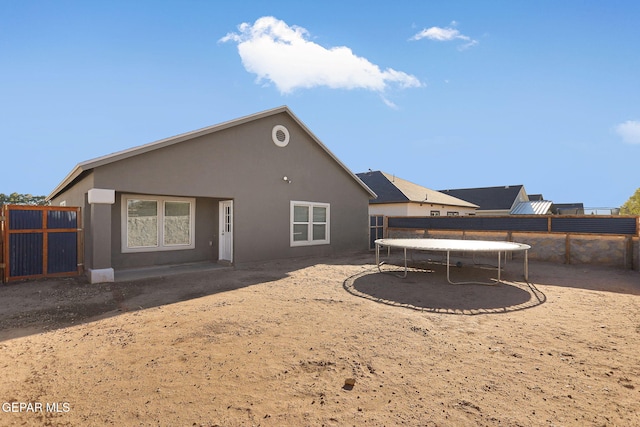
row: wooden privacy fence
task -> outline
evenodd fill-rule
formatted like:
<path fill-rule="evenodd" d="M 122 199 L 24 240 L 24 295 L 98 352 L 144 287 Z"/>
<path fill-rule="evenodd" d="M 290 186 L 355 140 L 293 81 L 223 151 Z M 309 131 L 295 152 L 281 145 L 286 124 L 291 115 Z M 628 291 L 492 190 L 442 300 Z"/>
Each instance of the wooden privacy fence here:
<path fill-rule="evenodd" d="M 80 211 L 80 207 L 4 205 L 0 212 L 0 274 L 3 282 L 32 278 L 64 276 L 70 276 L 82 273 L 82 244 L 83 240 Z"/>
<path fill-rule="evenodd" d="M 533 259 L 571 264 L 580 263 L 620 266 L 640 270 L 640 217 L 630 216 L 593 216 L 589 215 L 575 216 L 524 216 L 516 215 L 497 217 L 384 217 L 384 237 L 419 237 L 477 239 L 516 241 L 533 245 L 528 256 Z"/>

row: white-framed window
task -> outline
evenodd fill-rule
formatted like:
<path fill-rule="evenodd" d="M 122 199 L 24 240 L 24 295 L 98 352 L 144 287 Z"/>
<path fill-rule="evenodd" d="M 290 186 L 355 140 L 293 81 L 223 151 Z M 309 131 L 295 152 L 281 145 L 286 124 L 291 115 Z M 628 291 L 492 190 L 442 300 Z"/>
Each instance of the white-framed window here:
<path fill-rule="evenodd" d="M 194 234 L 195 230 L 195 199 L 191 198 L 138 195 L 122 195 L 121 233 L 122 239 L 121 252 L 145 252 L 190 249 L 195 248 Z"/>
<path fill-rule="evenodd" d="M 449 211 L 448 213 L 447 211 L 447 216 L 459 216 L 459 212 L 455 211 Z"/>
<path fill-rule="evenodd" d="M 430 216 L 440 216 L 440 211 L 438 210 L 431 210 L 430 212 Z"/>
<path fill-rule="evenodd" d="M 330 204 L 314 202 L 290 201 L 290 246 L 296 246 L 330 244 Z"/>

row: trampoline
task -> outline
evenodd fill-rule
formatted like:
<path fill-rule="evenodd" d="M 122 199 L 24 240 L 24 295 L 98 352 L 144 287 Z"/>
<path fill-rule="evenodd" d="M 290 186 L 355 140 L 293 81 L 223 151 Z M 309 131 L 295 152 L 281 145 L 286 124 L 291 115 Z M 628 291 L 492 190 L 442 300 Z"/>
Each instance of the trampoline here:
<path fill-rule="evenodd" d="M 497 253 L 498 266 L 497 267 L 498 277 L 497 282 L 501 283 L 501 255 L 504 254 L 519 251 L 524 251 L 524 276 L 526 281 L 528 281 L 528 251 L 532 246 L 520 243 L 501 241 L 467 240 L 447 239 L 375 239 L 376 260 L 377 268 L 381 273 L 380 250 L 381 247 L 403 249 L 404 255 L 404 272 L 401 278 L 406 278 L 407 274 L 407 250 L 415 250 L 435 252 L 446 252 L 446 271 L 447 281 L 452 284 L 494 284 L 483 282 L 453 282 L 450 278 L 450 256 L 451 252 L 492 253 Z"/>

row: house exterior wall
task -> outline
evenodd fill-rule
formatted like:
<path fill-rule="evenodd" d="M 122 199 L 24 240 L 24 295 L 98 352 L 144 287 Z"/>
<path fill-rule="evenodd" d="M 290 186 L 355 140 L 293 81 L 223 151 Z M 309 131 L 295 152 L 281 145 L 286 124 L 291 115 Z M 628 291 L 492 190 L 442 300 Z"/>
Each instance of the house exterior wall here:
<path fill-rule="evenodd" d="M 196 197 L 195 228 L 195 249 L 168 251 L 156 251 L 132 253 L 123 253 L 121 249 L 122 237 L 121 232 L 117 233 L 113 230 L 121 230 L 122 212 L 122 193 L 116 193 L 116 201 L 111 210 L 111 255 L 112 265 L 114 269 L 134 268 L 155 265 L 159 265 L 214 261 L 218 259 L 218 244 L 217 227 L 219 214 L 218 209 L 218 199 Z"/>
<path fill-rule="evenodd" d="M 419 203 L 385 203 L 381 204 L 377 203 L 371 203 L 369 206 L 369 211 L 370 215 L 399 216 L 430 216 L 432 211 L 438 211 L 441 216 L 446 216 L 450 212 L 458 212 L 458 215 L 463 216 L 476 213 L 476 210 L 471 208 L 424 203 L 421 207 Z"/>
<path fill-rule="evenodd" d="M 94 182 L 94 176 L 92 172 L 88 172 L 85 176 L 79 177 L 77 182 L 65 192 L 52 199 L 51 204 L 55 206 L 60 206 L 62 202 L 67 206 L 85 207 L 87 193 L 90 189 L 95 187 Z"/>
<path fill-rule="evenodd" d="M 195 261 L 207 256 L 216 259 L 218 224 L 217 200 L 234 200 L 234 262 L 238 263 L 300 256 L 323 255 L 337 252 L 366 249 L 369 194 L 324 150 L 311 137 L 289 114 L 279 113 L 100 166 L 93 169 L 93 187 L 116 190 L 116 204 L 112 206 L 111 225 L 111 255 L 114 265 L 122 267 L 161 263 Z M 121 216 L 119 207 L 123 193 L 131 194 L 196 197 L 196 250 L 126 254 L 121 253 Z M 290 247 L 290 201 L 330 203 L 330 245 Z M 290 143 L 285 147 L 277 147 L 271 137 L 273 127 L 278 124 L 286 126 L 290 134 Z M 55 199 L 67 198 L 68 191 Z"/>

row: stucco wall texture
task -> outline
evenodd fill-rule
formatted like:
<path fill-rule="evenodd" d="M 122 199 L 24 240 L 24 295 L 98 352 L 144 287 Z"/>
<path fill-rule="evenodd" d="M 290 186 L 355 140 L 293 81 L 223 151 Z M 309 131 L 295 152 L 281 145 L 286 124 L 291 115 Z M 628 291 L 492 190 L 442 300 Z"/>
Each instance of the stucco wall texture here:
<path fill-rule="evenodd" d="M 235 264 L 297 257 L 330 255 L 338 253 L 367 250 L 368 199 L 374 195 L 285 108 L 278 108 L 207 131 L 179 136 L 83 163 L 86 170 L 52 197 L 52 204 L 64 203 L 68 206 L 80 206 L 84 208 L 86 265 L 87 269 L 110 268 L 131 268 L 156 265 L 218 260 L 221 229 L 219 223 L 219 202 L 229 200 L 233 202 L 233 239 L 232 260 Z M 182 250 L 164 250 L 130 253 L 122 249 L 123 218 L 122 199 L 128 195 L 152 196 L 195 199 L 195 247 Z M 296 202 L 319 203 L 330 205 L 329 243 L 300 246 L 291 244 L 291 205 Z M 108 205 L 87 204 L 87 192 L 93 188 L 115 191 L 115 203 Z M 274 128 L 284 126 L 290 136 L 288 144 L 278 146 L 273 139 Z"/>

